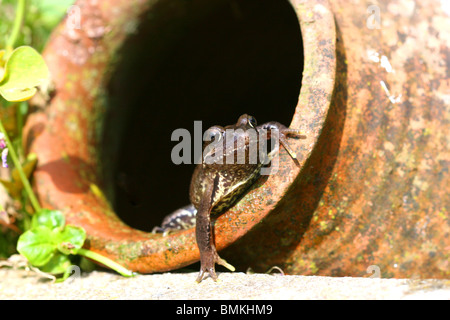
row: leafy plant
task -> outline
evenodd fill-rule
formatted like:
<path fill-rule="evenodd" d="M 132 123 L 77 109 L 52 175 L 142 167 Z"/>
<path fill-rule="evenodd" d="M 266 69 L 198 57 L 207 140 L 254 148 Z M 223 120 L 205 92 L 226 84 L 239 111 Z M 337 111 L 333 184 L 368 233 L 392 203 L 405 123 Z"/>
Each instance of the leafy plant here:
<path fill-rule="evenodd" d="M 60 280 L 64 280 L 70 275 L 71 265 L 70 255 L 81 255 L 111 268 L 124 276 L 133 276 L 132 272 L 111 260 L 87 249 L 82 248 L 87 235 L 84 229 L 71 225 L 66 225 L 64 216 L 61 212 L 56 210 L 42 209 L 29 183 L 28 178 L 37 160 L 29 158 L 24 169 L 0 118 L 0 148 L 3 167 L 8 167 L 7 159 L 8 154 L 14 164 L 11 181 L 0 180 L 14 198 L 18 198 L 23 188 L 28 196 L 34 211 L 29 228 L 18 238 L 17 250 L 28 259 L 29 263 L 43 271 L 55 275 L 63 274 Z M 0 95 L 7 101 L 12 102 L 28 100 L 37 92 L 37 88 L 49 79 L 49 72 L 44 60 L 36 50 L 29 46 L 21 46 L 13 49 L 20 33 L 20 28 L 23 23 L 25 12 L 25 0 L 18 0 L 16 14 L 11 34 L 6 43 L 6 48 L 0 51 Z M 0 218 L 9 218 L 0 204 Z M 50 3 L 53 1 L 47 0 L 40 3 Z M 0 241 L 6 239 L 0 237 Z"/>
<path fill-rule="evenodd" d="M 64 215 L 59 211 L 54 210 L 42 209 L 32 217 L 31 228 L 20 236 L 17 247 L 18 252 L 26 257 L 33 266 L 38 267 L 43 271 L 52 274 L 63 274 L 59 281 L 65 280 L 70 275 L 71 265 L 69 255 L 73 255 L 77 254 L 92 258 L 115 270 L 124 276 L 132 276 L 133 273 L 114 262 L 91 251 L 82 248 L 86 237 L 85 229 L 70 225 L 66 225 Z"/>
<path fill-rule="evenodd" d="M 36 87 L 41 85 L 49 78 L 49 71 L 41 55 L 35 50 L 28 46 L 23 46 L 14 50 L 9 57 L 7 57 L 4 68 L 0 68 L 0 93 L 7 101 L 22 101 L 30 99 L 37 91 Z M 3 55 L 6 53 L 3 50 Z"/>
<path fill-rule="evenodd" d="M 30 45 L 38 51 L 41 52 L 52 31 L 66 13 L 68 8 L 74 3 L 74 0 L 27 0 L 25 4 L 25 9 L 26 15 L 24 15 L 20 30 L 15 43 L 15 46 Z M 8 40 L 12 38 L 9 35 L 13 29 L 14 23 L 17 16 L 17 0 L 0 0 L 0 48 L 6 48 Z"/>
<path fill-rule="evenodd" d="M 69 270 L 71 263 L 68 254 L 76 254 L 83 244 L 86 236 L 85 231 L 81 228 L 70 226 L 65 226 L 64 217 L 61 212 L 43 209 L 39 214 L 35 214 L 32 219 L 32 227 L 20 236 L 17 246 L 18 252 L 27 258 L 30 263 L 34 266 L 39 267 L 42 271 L 53 274 L 63 274 L 63 280 L 70 275 Z"/>

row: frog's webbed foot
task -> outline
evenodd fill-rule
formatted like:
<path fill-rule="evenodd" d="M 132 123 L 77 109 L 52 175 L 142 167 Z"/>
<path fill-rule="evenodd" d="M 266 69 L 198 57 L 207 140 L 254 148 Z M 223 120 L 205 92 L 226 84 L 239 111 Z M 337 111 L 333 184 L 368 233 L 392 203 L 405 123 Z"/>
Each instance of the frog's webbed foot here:
<path fill-rule="evenodd" d="M 306 136 L 298 129 L 293 129 L 284 127 L 280 129 L 280 133 L 279 140 L 280 142 L 289 154 L 293 160 L 297 159 L 297 155 L 296 154 L 289 145 L 289 144 L 287 140 L 287 136 L 293 136 L 297 138 L 306 138 Z"/>
<path fill-rule="evenodd" d="M 201 282 L 207 271 L 211 278 L 215 281 L 217 280 L 217 276 L 215 270 L 215 265 L 216 263 L 225 267 L 231 271 L 235 271 L 235 268 L 219 256 L 214 246 L 211 251 L 203 252 L 201 255 L 201 264 L 200 271 L 196 280 L 199 284 Z"/>
<path fill-rule="evenodd" d="M 267 131 L 272 136 L 272 130 L 278 131 L 278 137 L 279 141 L 290 155 L 292 159 L 296 160 L 297 156 L 296 154 L 289 145 L 288 140 L 288 136 L 293 136 L 293 137 L 305 139 L 306 137 L 301 130 L 289 128 L 277 122 L 269 122 L 262 125 L 262 128 Z M 279 150 L 273 150 L 269 155 L 269 158 L 271 161 L 275 154 Z"/>

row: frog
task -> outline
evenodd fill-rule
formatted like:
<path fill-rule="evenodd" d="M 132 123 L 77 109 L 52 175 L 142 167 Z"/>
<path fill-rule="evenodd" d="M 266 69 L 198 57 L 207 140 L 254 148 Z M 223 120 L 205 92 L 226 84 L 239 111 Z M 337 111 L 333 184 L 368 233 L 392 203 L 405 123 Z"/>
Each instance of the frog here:
<path fill-rule="evenodd" d="M 279 143 L 283 146 L 294 161 L 298 158 L 287 142 L 287 137 L 305 137 L 300 130 L 289 128 L 276 121 L 268 122 L 258 126 L 255 118 L 247 114 L 242 114 L 235 124 L 223 127 L 217 125 L 213 126 L 206 131 L 203 147 L 202 160 L 195 168 L 191 181 L 189 192 L 191 204 L 180 209 L 165 217 L 160 227 L 156 227 L 153 231 L 166 233 L 177 230 L 195 228 L 196 243 L 200 253 L 200 270 L 196 280 L 199 284 L 207 273 L 215 282 L 218 278 L 215 269 L 215 264 L 221 265 L 232 271 L 236 271 L 234 267 L 218 255 L 214 242 L 213 229 L 211 218 L 219 215 L 234 205 L 241 198 L 260 176 L 262 167 L 267 166 L 277 153 L 279 149 Z M 255 143 L 258 151 L 261 143 L 265 143 L 273 137 L 276 129 L 279 142 L 272 150 L 262 154 L 258 152 L 256 158 L 250 158 L 251 144 Z"/>

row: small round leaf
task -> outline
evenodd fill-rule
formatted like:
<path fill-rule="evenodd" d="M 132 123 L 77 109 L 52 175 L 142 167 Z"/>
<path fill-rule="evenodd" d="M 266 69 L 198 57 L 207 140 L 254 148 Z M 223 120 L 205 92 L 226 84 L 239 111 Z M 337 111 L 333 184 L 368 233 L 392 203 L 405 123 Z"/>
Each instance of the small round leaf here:
<path fill-rule="evenodd" d="M 65 218 L 61 211 L 56 210 L 42 209 L 40 211 L 35 214 L 32 218 L 31 227 L 31 229 L 35 228 L 39 226 L 44 226 L 52 230 L 59 227 L 60 228 L 64 227 L 65 223 Z"/>
<path fill-rule="evenodd" d="M 62 231 L 58 233 L 57 237 L 58 245 L 58 250 L 65 254 L 77 254 L 77 252 L 83 245 L 86 238 L 86 234 L 85 229 L 70 225 L 67 225 Z"/>
<path fill-rule="evenodd" d="M 57 274 L 61 274 L 65 273 L 67 269 L 71 266 L 71 263 L 69 257 L 63 254 L 59 253 L 57 253 L 43 266 L 40 269 L 41 271 L 56 275 Z"/>
<path fill-rule="evenodd" d="M 23 46 L 14 50 L 11 54 L 6 63 L 4 75 L 0 83 L 0 93 L 7 101 L 22 101 L 27 100 L 33 96 L 37 91 L 36 87 L 48 80 L 49 72 L 46 63 L 40 54 L 33 48 L 27 46 Z"/>
<path fill-rule="evenodd" d="M 34 228 L 27 231 L 20 236 L 18 241 L 17 248 L 18 252 L 27 258 L 32 265 L 37 267 L 42 266 L 49 262 L 54 255 L 57 251 L 57 246 L 53 239 L 52 233 L 50 229 L 41 225 L 40 227 Z"/>

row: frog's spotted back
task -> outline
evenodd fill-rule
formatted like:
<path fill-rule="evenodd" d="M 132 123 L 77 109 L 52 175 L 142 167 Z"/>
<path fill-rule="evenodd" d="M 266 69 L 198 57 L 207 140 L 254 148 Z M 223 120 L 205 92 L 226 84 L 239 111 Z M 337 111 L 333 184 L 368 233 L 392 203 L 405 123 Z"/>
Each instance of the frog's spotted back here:
<path fill-rule="evenodd" d="M 194 172 L 190 188 L 190 200 L 197 209 L 208 183 L 215 181 L 212 203 L 214 213 L 220 213 L 231 206 L 248 188 L 258 177 L 262 164 L 259 160 L 255 163 L 251 163 L 250 158 L 250 147 L 251 139 L 257 137 L 256 118 L 243 114 L 235 124 L 224 127 L 214 126 L 214 130 L 220 130 L 220 141 L 222 147 L 219 152 L 222 152 L 222 156 L 217 163 L 206 164 L 205 162 L 197 166 Z M 239 163 L 238 155 L 241 151 L 244 156 L 244 163 Z M 233 143 L 229 142 L 230 135 L 225 133 L 228 131 L 233 133 Z M 226 158 L 228 154 L 232 155 L 232 163 L 227 163 Z"/>

